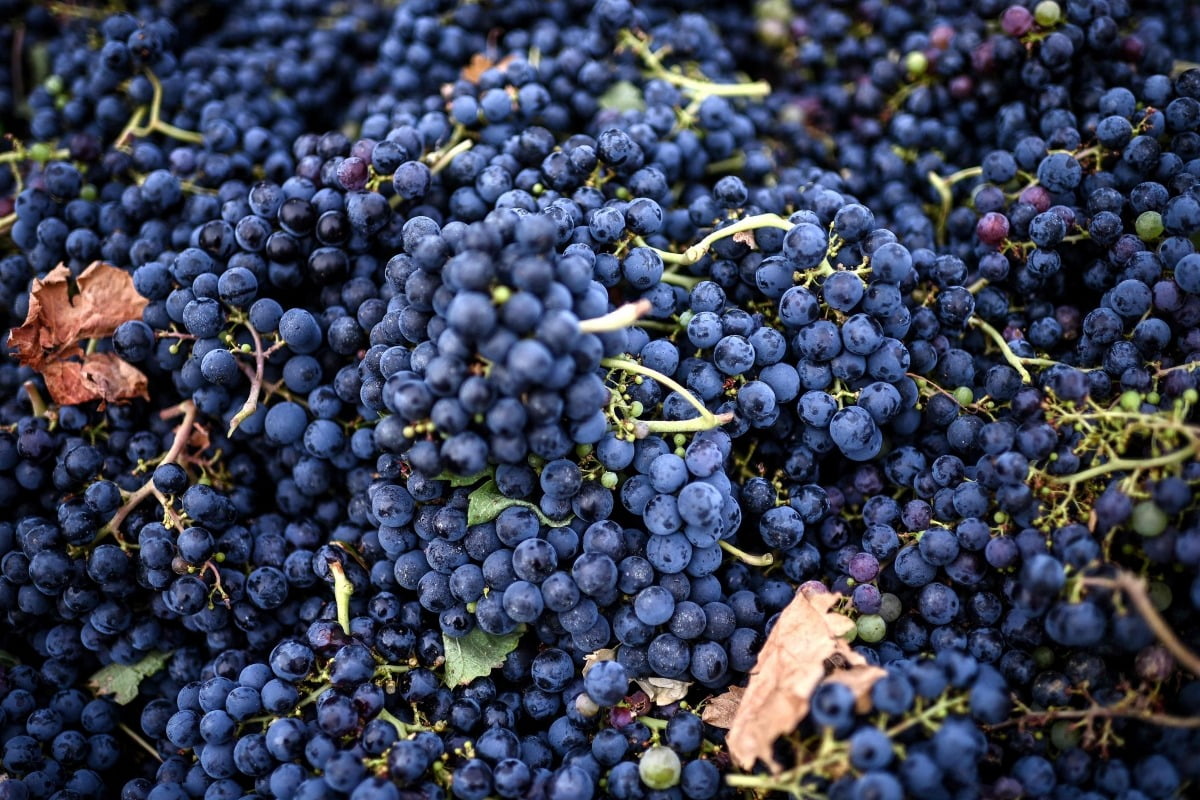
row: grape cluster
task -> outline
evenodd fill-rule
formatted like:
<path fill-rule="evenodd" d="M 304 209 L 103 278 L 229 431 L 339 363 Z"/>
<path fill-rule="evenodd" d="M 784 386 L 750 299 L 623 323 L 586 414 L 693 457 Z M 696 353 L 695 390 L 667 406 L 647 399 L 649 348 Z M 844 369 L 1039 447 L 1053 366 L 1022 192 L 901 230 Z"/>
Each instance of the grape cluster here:
<path fill-rule="evenodd" d="M 910 4 L 762 0 L 716 10 L 682 0 L 585 0 L 185 3 L 162 0 L 117 13 L 83 4 L 1 3 L 0 142 L 0 327 L 49 327 L 41 352 L 0 356 L 0 798 L 463 800 L 703 800 L 772 793 L 845 800 L 1189 797 L 1200 777 L 1200 506 L 1200 253 L 1199 19 L 1187 3 L 1086 0 Z M 746 754 L 732 702 L 771 676 L 785 608 L 831 590 L 869 684 L 816 678 L 799 721 L 767 751 Z M 56 337 L 71 310 L 47 307 L 49 277 L 66 273 L 70 305 L 95 261 L 111 266 L 141 306 L 90 297 L 103 316 L 69 352 Z M 62 374 L 103 360 L 143 376 L 144 390 L 64 404 Z M 799 663 L 812 641 L 785 645 Z"/>

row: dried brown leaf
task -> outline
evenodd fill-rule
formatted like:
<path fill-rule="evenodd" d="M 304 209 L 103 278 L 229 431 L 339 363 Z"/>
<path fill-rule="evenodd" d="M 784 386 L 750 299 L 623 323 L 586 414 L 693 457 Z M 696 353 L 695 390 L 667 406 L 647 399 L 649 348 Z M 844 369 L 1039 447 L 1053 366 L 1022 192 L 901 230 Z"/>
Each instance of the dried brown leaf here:
<path fill-rule="evenodd" d="M 673 679 L 650 676 L 645 678 L 637 678 L 633 680 L 654 704 L 660 706 L 669 705 L 685 698 L 692 683 Z"/>
<path fill-rule="evenodd" d="M 725 729 L 731 728 L 745 691 L 744 687 L 733 685 L 726 692 L 711 699 L 706 703 L 700 716 L 704 722 L 718 728 Z"/>
<path fill-rule="evenodd" d="M 810 694 L 831 667 L 835 676 L 867 666 L 864 658 L 853 651 L 842 636 L 854 627 L 854 621 L 831 609 L 840 596 L 803 587 L 783 611 L 759 654 L 758 661 L 735 713 L 727 741 L 733 761 L 743 769 L 751 769 L 757 760 L 762 760 L 774 774 L 782 768 L 773 758 L 773 745 L 778 737 L 792 732 L 808 714 Z M 857 692 L 871 679 L 869 675 L 854 675 L 852 688 Z"/>
<path fill-rule="evenodd" d="M 827 676 L 826 680 L 843 684 L 853 691 L 856 699 L 856 710 L 860 713 L 864 713 L 870 710 L 871 706 L 870 692 L 875 683 L 886 675 L 886 671 L 880 667 L 866 663 L 854 665 L 846 669 L 836 669 Z"/>
<path fill-rule="evenodd" d="M 470 62 L 460 71 L 460 78 L 472 84 L 477 84 L 486 71 L 494 67 L 501 70 L 514 60 L 514 55 L 510 54 L 504 57 L 497 62 L 492 60 L 489 56 L 483 53 L 477 53 L 472 56 Z"/>
<path fill-rule="evenodd" d="M 9 342 L 21 364 L 29 366 L 42 374 L 52 399 L 58 404 L 72 404 L 97 400 L 107 404 L 147 396 L 147 379 L 141 372 L 112 353 L 86 353 L 79 345 L 80 340 L 111 336 L 122 322 L 139 318 L 148 301 L 137 293 L 130 275 L 123 270 L 95 261 L 74 282 L 66 265 L 59 265 L 43 279 L 35 279 L 30 294 L 28 313 L 24 323 L 11 331 Z"/>
<path fill-rule="evenodd" d="M 584 663 L 581 675 L 586 676 L 597 663 L 604 661 L 612 661 L 617 659 L 617 650 L 614 648 L 602 648 L 583 657 Z"/>

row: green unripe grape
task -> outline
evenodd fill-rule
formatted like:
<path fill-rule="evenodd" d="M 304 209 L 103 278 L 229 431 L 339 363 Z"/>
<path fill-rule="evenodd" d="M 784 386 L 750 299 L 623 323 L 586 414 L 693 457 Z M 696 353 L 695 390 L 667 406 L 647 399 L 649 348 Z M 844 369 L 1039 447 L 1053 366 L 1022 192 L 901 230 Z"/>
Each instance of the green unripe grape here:
<path fill-rule="evenodd" d="M 492 291 L 492 298 L 494 303 L 501 305 L 507 302 L 511 297 L 512 292 L 510 288 L 506 286 L 501 285 L 495 287 Z"/>
<path fill-rule="evenodd" d="M 638 768 L 639 776 L 644 784 L 652 790 L 665 790 L 674 786 L 679 782 L 682 766 L 679 756 L 670 748 L 662 745 L 657 745 L 650 748 L 644 753 L 639 761 Z"/>
<path fill-rule="evenodd" d="M 1055 663 L 1055 655 L 1052 648 L 1045 646 L 1039 646 L 1033 650 L 1032 655 L 1036 665 L 1041 669 L 1047 669 Z"/>
<path fill-rule="evenodd" d="M 49 144 L 39 142 L 30 146 L 28 151 L 32 160 L 42 163 L 49 161 L 53 154 L 53 150 Z"/>
<path fill-rule="evenodd" d="M 1120 397 L 1119 401 L 1121 408 L 1125 411 L 1132 413 L 1138 411 L 1141 405 L 1142 397 L 1140 393 L 1134 390 L 1126 390 Z"/>
<path fill-rule="evenodd" d="M 891 593 L 883 593 L 881 596 L 879 616 L 887 623 L 893 622 L 900 617 L 903 610 L 903 606 L 899 597 Z"/>
<path fill-rule="evenodd" d="M 1147 537 L 1155 537 L 1161 535 L 1168 525 L 1168 516 L 1151 501 L 1142 501 L 1134 507 L 1131 519 L 1131 528 L 1140 535 Z"/>
<path fill-rule="evenodd" d="M 875 643 L 881 641 L 886 634 L 887 625 L 882 616 L 874 614 L 860 616 L 856 622 L 858 636 L 865 642 L 870 643 Z"/>
<path fill-rule="evenodd" d="M 52 95 L 59 95 L 64 89 L 64 84 L 61 76 L 54 74 L 46 78 L 43 85 L 47 92 Z"/>
<path fill-rule="evenodd" d="M 1168 585 L 1160 581 L 1153 581 L 1149 583 L 1147 590 L 1148 595 L 1155 609 L 1161 612 L 1166 611 L 1171 605 L 1173 598 L 1172 591 Z"/>
<path fill-rule="evenodd" d="M 80 191 L 80 198 L 89 201 L 95 201 L 98 196 L 98 191 L 95 185 L 89 183 L 83 185 Z"/>
<path fill-rule="evenodd" d="M 1066 720 L 1060 720 L 1052 726 L 1050 736 L 1052 744 L 1060 750 L 1066 750 L 1078 745 L 1082 738 L 1082 731 L 1078 729 L 1077 723 Z"/>
<path fill-rule="evenodd" d="M 1156 239 L 1161 236 L 1164 230 L 1162 218 L 1159 212 L 1152 210 L 1147 210 L 1139 215 L 1135 222 L 1135 230 L 1139 238 L 1145 241 L 1151 241 Z"/>
<path fill-rule="evenodd" d="M 966 406 L 972 403 L 974 399 L 973 391 L 968 387 L 962 386 L 964 387 L 959 387 L 954 390 L 954 396 L 960 405 Z"/>
<path fill-rule="evenodd" d="M 1182 397 L 1185 402 L 1190 403 L 1196 403 L 1199 398 L 1200 400 L 1200 392 L 1193 388 L 1189 388 L 1184 391 Z"/>
<path fill-rule="evenodd" d="M 1058 3 L 1054 0 L 1043 0 L 1036 5 L 1034 12 L 1034 17 L 1037 24 L 1042 27 L 1051 27 L 1059 23 L 1061 19 L 1061 9 Z"/>
<path fill-rule="evenodd" d="M 911 51 L 904 58 L 904 67 L 911 76 L 918 77 L 924 75 L 928 67 L 928 59 L 924 54 L 918 51 Z"/>
<path fill-rule="evenodd" d="M 602 474 L 600 481 L 601 485 L 605 488 L 611 490 L 617 487 L 619 480 L 618 476 L 615 472 L 607 471 Z"/>

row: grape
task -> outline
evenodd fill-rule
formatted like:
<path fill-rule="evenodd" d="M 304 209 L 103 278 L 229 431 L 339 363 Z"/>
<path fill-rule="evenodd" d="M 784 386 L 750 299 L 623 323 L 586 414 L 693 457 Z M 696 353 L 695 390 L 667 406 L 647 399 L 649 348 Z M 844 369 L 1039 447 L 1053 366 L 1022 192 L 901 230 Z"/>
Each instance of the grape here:
<path fill-rule="evenodd" d="M 638 762 L 638 774 L 644 784 L 651 789 L 656 790 L 667 789 L 675 785 L 680 781 L 682 766 L 679 756 L 669 747 L 658 745 L 645 750 Z"/>

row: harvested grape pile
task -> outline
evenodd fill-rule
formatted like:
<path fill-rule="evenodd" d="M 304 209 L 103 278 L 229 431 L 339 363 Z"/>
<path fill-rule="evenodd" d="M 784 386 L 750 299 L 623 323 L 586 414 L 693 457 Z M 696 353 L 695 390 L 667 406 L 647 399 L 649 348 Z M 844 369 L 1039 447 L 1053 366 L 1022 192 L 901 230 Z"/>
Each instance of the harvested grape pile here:
<path fill-rule="evenodd" d="M 107 4 L 0 0 L 0 660 L 0 800 L 692 800 L 787 797 L 803 800 L 1149 800 L 1200 795 L 1200 67 L 1200 5 L 1186 0 L 759 0 L 729 4 L 681 0 L 169 0 Z"/>

